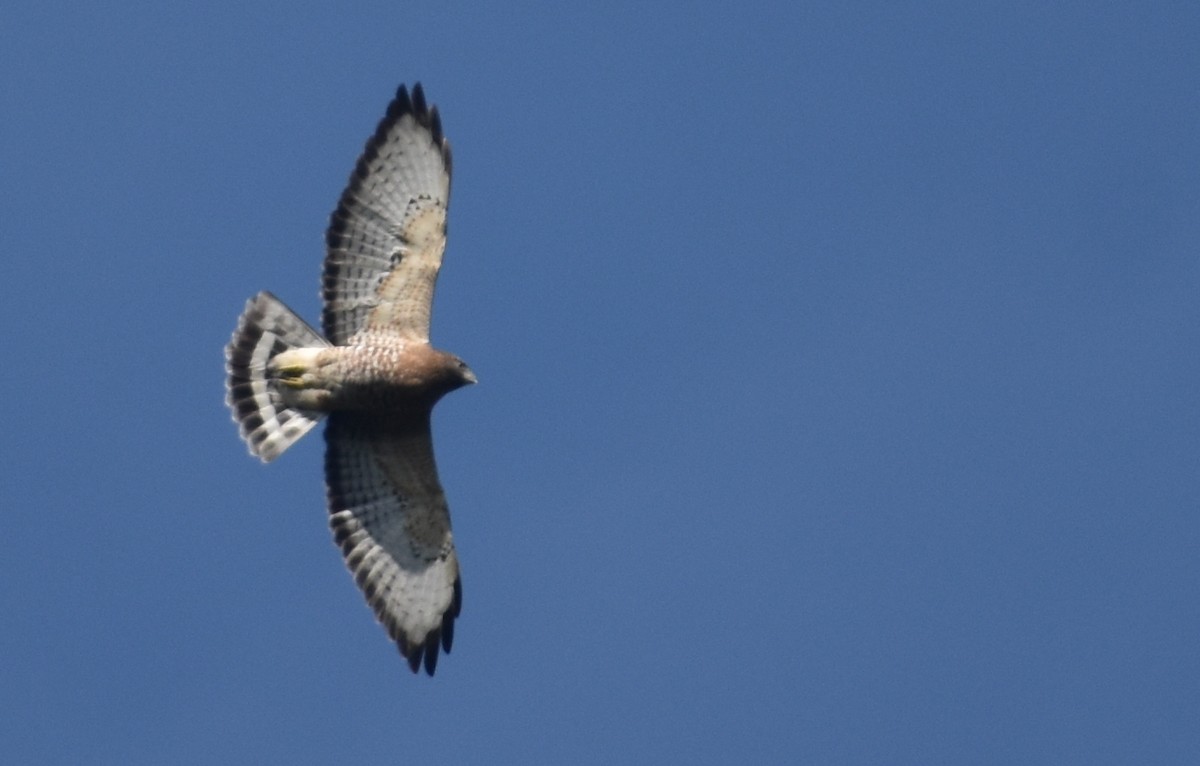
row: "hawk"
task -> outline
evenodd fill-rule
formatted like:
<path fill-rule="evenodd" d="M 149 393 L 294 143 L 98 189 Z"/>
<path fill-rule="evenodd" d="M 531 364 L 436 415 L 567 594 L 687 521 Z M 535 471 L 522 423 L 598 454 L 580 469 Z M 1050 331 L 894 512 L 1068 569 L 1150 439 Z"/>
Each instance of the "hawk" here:
<path fill-rule="evenodd" d="M 422 86 L 415 84 L 411 93 L 401 85 L 356 165 L 328 225 L 322 284 L 323 336 L 268 291 L 249 299 L 226 351 L 227 402 L 250 453 L 270 463 L 323 419 L 327 421 L 325 466 L 329 523 L 345 562 L 373 611 L 413 670 L 434 674 L 440 650 L 450 651 L 461 604 L 461 583 L 446 499 L 436 471 L 430 429 L 431 409 L 447 393 L 477 380 L 463 360 L 429 345 L 429 325 L 435 281 L 443 258 L 451 177 L 451 154 L 436 107 L 427 106 Z"/>

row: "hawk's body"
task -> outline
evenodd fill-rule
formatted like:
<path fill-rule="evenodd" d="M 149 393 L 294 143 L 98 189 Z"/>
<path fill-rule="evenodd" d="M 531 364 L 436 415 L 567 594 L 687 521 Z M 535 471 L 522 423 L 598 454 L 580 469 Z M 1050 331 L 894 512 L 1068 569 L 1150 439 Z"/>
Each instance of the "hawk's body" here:
<path fill-rule="evenodd" d="M 227 351 L 227 399 L 252 454 L 270 462 L 324 418 L 328 418 L 326 472 L 330 525 L 348 566 L 376 614 L 415 671 L 422 666 L 433 675 L 440 648 L 450 651 L 454 621 L 461 606 L 461 586 L 446 502 L 435 468 L 430 431 L 431 407 L 448 392 L 476 380 L 462 360 L 431 347 L 428 338 L 433 290 L 444 249 L 452 161 L 436 108 L 427 107 L 420 84 L 409 95 L 403 85 L 361 156 L 329 224 L 323 279 L 324 338 L 268 292 L 250 299 Z"/>

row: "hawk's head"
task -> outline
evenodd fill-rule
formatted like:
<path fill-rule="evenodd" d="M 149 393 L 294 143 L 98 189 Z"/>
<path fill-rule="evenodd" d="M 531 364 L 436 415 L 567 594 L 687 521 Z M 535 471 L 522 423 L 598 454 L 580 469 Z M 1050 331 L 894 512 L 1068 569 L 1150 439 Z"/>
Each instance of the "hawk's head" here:
<path fill-rule="evenodd" d="M 477 378 L 471 369 L 460 357 L 444 352 L 439 352 L 441 358 L 435 386 L 440 396 L 465 386 L 477 383 Z"/>

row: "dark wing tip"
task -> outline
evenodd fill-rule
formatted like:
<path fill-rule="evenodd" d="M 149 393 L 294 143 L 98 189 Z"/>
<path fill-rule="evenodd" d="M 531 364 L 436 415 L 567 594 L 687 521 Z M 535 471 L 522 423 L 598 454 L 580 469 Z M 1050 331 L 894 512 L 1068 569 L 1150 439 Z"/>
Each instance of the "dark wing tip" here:
<path fill-rule="evenodd" d="M 461 575 L 457 575 L 453 584 L 453 592 L 452 601 L 447 613 L 451 620 L 458 617 L 461 611 L 462 605 L 462 590 Z"/>
<path fill-rule="evenodd" d="M 428 635 L 424 644 L 424 665 L 427 675 L 432 677 L 435 672 L 440 650 L 440 631 L 435 630 Z"/>
<path fill-rule="evenodd" d="M 405 658 L 410 670 L 415 674 L 419 673 L 423 665 L 427 675 L 431 677 L 435 675 L 440 649 L 445 642 L 442 631 L 435 629 L 426 635 L 425 639 L 419 643 L 411 643 L 403 635 L 397 638 L 397 646 L 400 652 Z"/>
<path fill-rule="evenodd" d="M 410 669 L 415 674 L 419 672 L 423 653 L 421 645 L 409 645 L 407 641 L 402 639 L 396 643 L 401 653 L 406 659 Z"/>
<path fill-rule="evenodd" d="M 407 116 L 411 116 L 417 123 L 429 131 L 431 141 L 441 153 L 447 172 L 451 172 L 451 157 L 449 144 L 443 133 L 440 115 L 436 107 L 428 106 L 420 82 L 413 85 L 411 98 L 406 85 L 400 85 L 394 97 L 372 135 L 368 140 L 356 164 L 340 200 L 331 217 L 330 226 L 327 232 L 327 244 L 336 245 L 344 228 L 342 221 L 346 217 L 345 204 L 358 190 L 359 182 L 369 176 L 370 164 L 377 158 L 381 146 L 385 145 L 392 128 Z"/>
<path fill-rule="evenodd" d="M 443 615 L 440 629 L 442 649 L 448 655 L 451 651 L 453 643 L 455 620 L 461 612 L 462 598 L 461 576 L 455 578 L 453 589 L 452 603 Z"/>
<path fill-rule="evenodd" d="M 401 632 L 395 638 L 400 653 L 405 657 L 409 667 L 413 673 L 419 673 L 422 666 L 431 678 L 435 673 L 439 657 L 439 650 L 449 654 L 453 644 L 455 619 L 460 615 L 462 600 L 461 579 L 456 579 L 453 588 L 453 596 L 451 604 L 443 614 L 440 627 L 429 632 L 420 643 L 413 643 Z"/>
<path fill-rule="evenodd" d="M 372 139 L 368 143 L 368 149 L 374 144 L 382 143 L 393 125 L 410 114 L 418 124 L 429 130 L 433 144 L 438 145 L 445 143 L 440 116 L 437 107 L 428 105 L 422 85 L 418 82 L 413 85 L 411 97 L 406 85 L 400 85 L 383 118 L 378 125 Z"/>
<path fill-rule="evenodd" d="M 413 84 L 412 95 L 412 101 L 415 111 L 420 112 L 427 111 L 426 102 L 423 87 L 419 81 Z M 406 90 L 403 84 L 398 88 L 398 95 Z"/>

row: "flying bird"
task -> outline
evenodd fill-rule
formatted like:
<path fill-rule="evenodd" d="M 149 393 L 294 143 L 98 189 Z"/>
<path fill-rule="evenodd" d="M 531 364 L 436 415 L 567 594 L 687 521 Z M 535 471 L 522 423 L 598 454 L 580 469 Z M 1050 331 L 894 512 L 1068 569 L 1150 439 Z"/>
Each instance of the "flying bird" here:
<path fill-rule="evenodd" d="M 226 351 L 227 402 L 250 453 L 269 463 L 323 420 L 327 420 L 325 466 L 329 523 L 349 569 L 373 611 L 413 670 L 434 674 L 440 650 L 449 653 L 461 604 L 461 583 L 446 499 L 435 468 L 430 425 L 432 407 L 446 394 L 477 380 L 462 359 L 431 347 L 429 333 L 432 298 L 445 247 L 451 176 L 451 151 L 436 107 L 428 106 L 421 85 L 401 86 L 359 159 L 328 224 L 322 282 L 322 335 L 268 291 L 249 299 Z"/>

